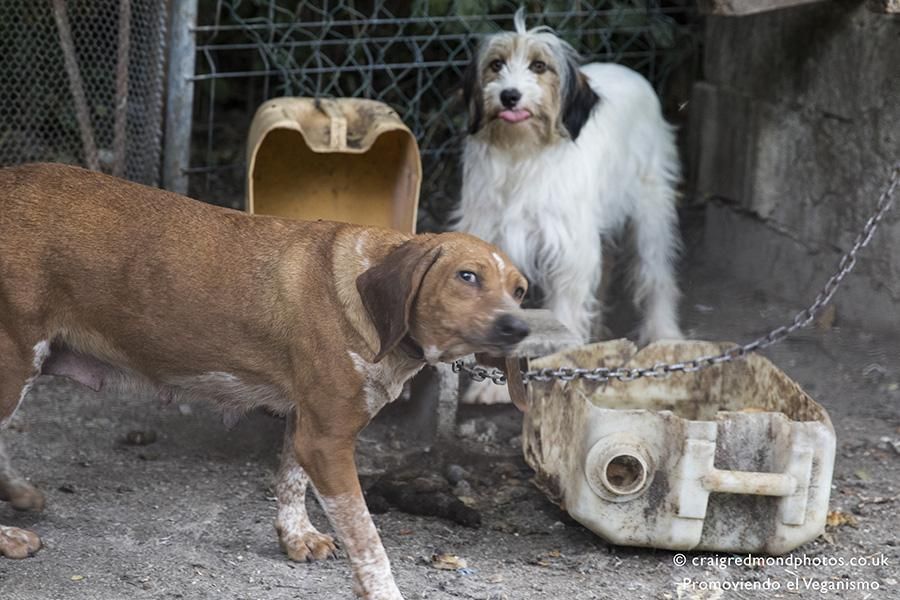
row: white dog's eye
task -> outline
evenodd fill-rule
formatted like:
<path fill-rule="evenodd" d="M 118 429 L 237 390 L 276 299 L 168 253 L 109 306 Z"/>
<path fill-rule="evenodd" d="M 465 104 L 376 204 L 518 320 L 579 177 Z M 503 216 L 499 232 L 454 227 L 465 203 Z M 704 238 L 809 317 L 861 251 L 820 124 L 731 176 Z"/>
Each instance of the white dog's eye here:
<path fill-rule="evenodd" d="M 478 283 L 478 279 L 477 275 L 473 272 L 469 271 L 459 271 L 457 275 L 461 280 L 467 283 L 474 285 Z"/>
<path fill-rule="evenodd" d="M 505 64 L 503 60 L 499 59 L 494 59 L 496 60 L 491 61 L 489 65 L 493 72 L 498 73 L 502 70 Z"/>
<path fill-rule="evenodd" d="M 547 66 L 545 62 L 539 60 L 535 60 L 529 65 L 529 69 L 536 74 L 542 74 L 547 70 Z"/>

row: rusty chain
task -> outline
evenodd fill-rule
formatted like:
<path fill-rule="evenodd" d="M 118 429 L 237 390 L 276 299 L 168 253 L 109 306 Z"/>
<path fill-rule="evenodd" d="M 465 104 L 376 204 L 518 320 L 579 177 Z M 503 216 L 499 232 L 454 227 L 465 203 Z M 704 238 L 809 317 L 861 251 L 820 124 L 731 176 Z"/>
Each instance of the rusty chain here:
<path fill-rule="evenodd" d="M 830 277 L 809 307 L 797 313 L 789 325 L 783 325 L 752 341 L 741 345 L 736 345 L 716 355 L 707 355 L 686 361 L 668 364 L 658 363 L 649 367 L 602 367 L 590 369 L 573 367 L 548 368 L 526 371 L 523 375 L 524 382 L 534 381 L 545 382 L 553 380 L 571 381 L 581 379 L 602 383 L 614 380 L 625 382 L 647 377 L 662 378 L 674 373 L 690 373 L 723 363 L 730 362 L 780 342 L 797 330 L 808 326 L 822 308 L 828 304 L 844 279 L 856 266 L 856 256 L 860 250 L 869 244 L 879 224 L 892 205 L 892 196 L 900 175 L 900 161 L 893 166 L 890 181 L 880 196 L 873 213 L 866 222 L 861 232 L 857 235 L 851 248 L 839 261 L 837 272 Z M 466 372 L 475 382 L 489 379 L 494 383 L 500 385 L 507 383 L 502 370 L 488 368 L 478 365 L 467 365 L 462 359 L 451 364 L 454 372 Z"/>

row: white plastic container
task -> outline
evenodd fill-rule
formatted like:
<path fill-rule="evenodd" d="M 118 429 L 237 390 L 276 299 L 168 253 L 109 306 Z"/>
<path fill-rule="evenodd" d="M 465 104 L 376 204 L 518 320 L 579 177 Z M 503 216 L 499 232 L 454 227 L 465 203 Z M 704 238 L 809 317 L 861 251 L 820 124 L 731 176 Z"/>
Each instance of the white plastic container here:
<path fill-rule="evenodd" d="M 682 550 L 709 550 L 784 554 L 824 532 L 834 462 L 835 434 L 827 412 L 772 363 L 757 354 L 742 360 L 690 374 L 675 374 L 666 378 L 596 384 L 585 380 L 528 384 L 528 406 L 523 431 L 524 457 L 537 473 L 536 481 L 547 495 L 585 526 L 614 543 Z M 531 361 L 530 368 L 573 366 L 588 368 L 628 365 L 643 366 L 680 361 L 720 352 L 731 344 L 703 342 L 660 342 L 640 350 L 625 339 L 578 348 Z"/>

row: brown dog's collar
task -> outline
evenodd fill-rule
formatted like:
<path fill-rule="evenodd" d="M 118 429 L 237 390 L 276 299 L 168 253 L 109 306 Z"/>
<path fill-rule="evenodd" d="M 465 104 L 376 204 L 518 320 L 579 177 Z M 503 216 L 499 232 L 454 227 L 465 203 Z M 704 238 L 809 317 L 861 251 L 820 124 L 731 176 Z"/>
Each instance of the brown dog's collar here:
<path fill-rule="evenodd" d="M 424 360 L 424 352 L 421 346 L 416 342 L 407 334 L 398 344 L 398 348 L 400 349 L 411 358 L 418 360 Z"/>

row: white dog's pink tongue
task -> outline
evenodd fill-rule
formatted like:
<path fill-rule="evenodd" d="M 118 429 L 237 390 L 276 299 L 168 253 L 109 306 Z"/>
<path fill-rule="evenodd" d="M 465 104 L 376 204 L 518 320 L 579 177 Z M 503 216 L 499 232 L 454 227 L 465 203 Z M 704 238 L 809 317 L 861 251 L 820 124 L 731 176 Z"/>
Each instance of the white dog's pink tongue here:
<path fill-rule="evenodd" d="M 499 118 L 511 123 L 517 123 L 526 120 L 532 115 L 528 110 L 521 109 L 519 110 L 504 110 L 499 113 Z"/>

